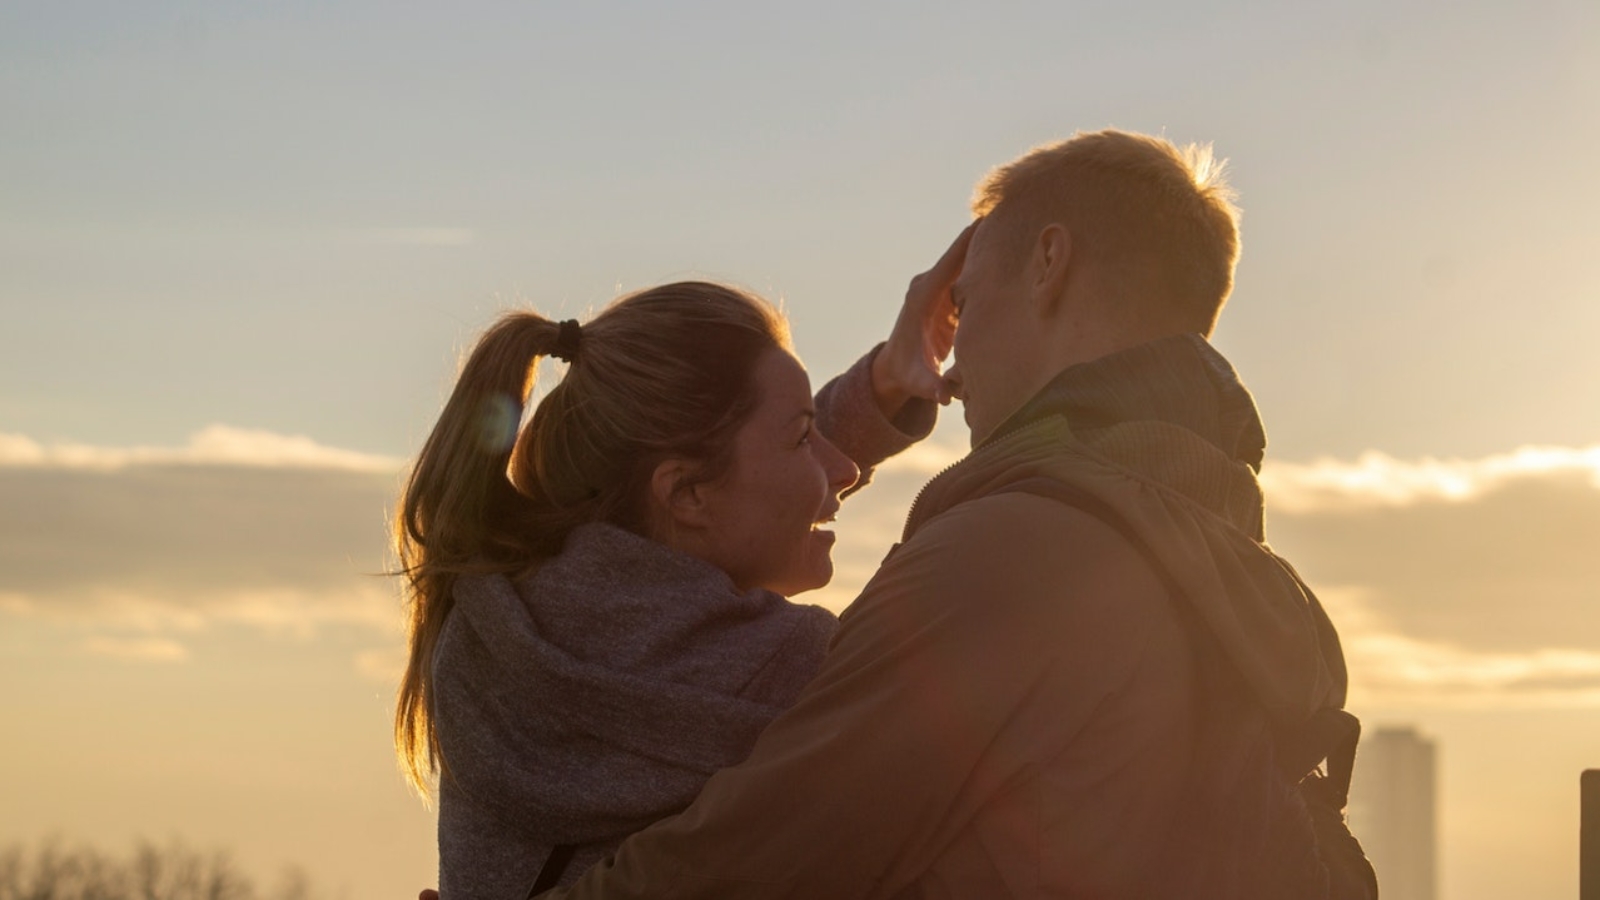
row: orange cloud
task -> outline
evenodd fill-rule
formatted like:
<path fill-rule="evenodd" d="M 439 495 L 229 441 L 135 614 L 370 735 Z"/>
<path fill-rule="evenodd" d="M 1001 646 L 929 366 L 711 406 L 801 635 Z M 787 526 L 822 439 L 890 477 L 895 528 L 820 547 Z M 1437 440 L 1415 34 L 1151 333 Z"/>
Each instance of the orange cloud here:
<path fill-rule="evenodd" d="M 1261 479 L 1271 507 L 1289 513 L 1377 506 L 1402 506 L 1424 502 L 1465 502 L 1516 481 L 1576 474 L 1600 491 L 1600 444 L 1584 448 L 1524 446 L 1511 452 L 1474 460 L 1425 458 L 1413 461 L 1402 460 L 1371 450 L 1352 462 L 1330 459 L 1301 463 L 1267 461 Z"/>
<path fill-rule="evenodd" d="M 154 662 L 165 663 L 182 662 L 188 659 L 189 654 L 186 647 L 174 640 L 163 638 L 124 638 L 96 636 L 83 641 L 82 647 L 88 654 L 135 662 Z"/>
<path fill-rule="evenodd" d="M 194 433 L 183 447 L 101 447 L 68 442 L 44 444 L 22 435 L 0 434 L 0 468 L 114 471 L 137 466 L 230 466 L 260 468 L 318 469 L 397 474 L 404 462 L 395 458 L 330 447 L 300 435 L 284 435 L 261 430 L 243 429 L 217 424 Z"/>

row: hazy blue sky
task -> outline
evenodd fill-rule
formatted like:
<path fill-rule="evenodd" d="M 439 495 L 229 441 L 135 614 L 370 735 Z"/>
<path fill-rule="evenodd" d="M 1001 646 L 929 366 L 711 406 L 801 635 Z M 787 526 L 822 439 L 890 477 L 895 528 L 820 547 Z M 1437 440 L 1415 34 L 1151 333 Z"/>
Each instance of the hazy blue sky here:
<path fill-rule="evenodd" d="M 1600 166 L 1600 5 L 1585 2 L 1125 3 L 719 3 L 65 2 L 0 5 L 0 685 L 8 781 L 0 841 L 51 831 L 109 842 L 176 832 L 237 847 L 257 867 L 297 860 L 353 898 L 408 896 L 431 876 L 431 818 L 406 796 L 386 750 L 398 601 L 382 579 L 384 518 L 400 466 L 430 428 L 461 351 L 500 308 L 519 303 L 580 317 L 624 290 L 688 276 L 735 281 L 783 303 L 815 379 L 828 377 L 885 333 L 905 285 L 965 222 L 973 181 L 1034 144 L 1109 125 L 1210 142 L 1230 160 L 1245 216 L 1239 284 L 1216 339 L 1256 393 L 1268 425 L 1272 537 L 1322 592 L 1346 633 L 1359 711 L 1370 720 L 1416 721 L 1442 741 L 1445 896 L 1454 900 L 1575 893 L 1577 768 L 1600 764 L 1600 575 L 1592 548 L 1600 542 Z M 966 442 L 951 415 L 928 448 L 846 508 L 837 583 L 818 598 L 838 608 L 870 572 L 921 479 Z"/>
<path fill-rule="evenodd" d="M 454 350 L 500 306 L 522 298 L 546 308 L 588 310 L 626 289 L 694 273 L 732 280 L 786 300 L 808 362 L 831 372 L 881 333 L 902 287 L 964 222 L 970 185 L 990 166 L 1075 129 L 1116 125 L 1212 143 L 1233 161 L 1246 218 L 1240 285 L 1220 336 L 1263 400 L 1277 453 L 1481 453 L 1519 442 L 1586 443 L 1600 431 L 1600 403 L 1574 403 L 1573 391 L 1600 378 L 1588 337 L 1600 330 L 1596 144 L 1600 142 L 1600 12 L 1586 2 L 1296 5 L 976 4 L 673 4 L 141 3 L 9 3 L 0 13 L 0 298 L 10 325 L 0 337 L 0 414 L 12 432 L 109 443 L 174 442 L 212 421 L 314 435 L 328 442 L 398 455 L 410 451 L 454 364 Z"/>

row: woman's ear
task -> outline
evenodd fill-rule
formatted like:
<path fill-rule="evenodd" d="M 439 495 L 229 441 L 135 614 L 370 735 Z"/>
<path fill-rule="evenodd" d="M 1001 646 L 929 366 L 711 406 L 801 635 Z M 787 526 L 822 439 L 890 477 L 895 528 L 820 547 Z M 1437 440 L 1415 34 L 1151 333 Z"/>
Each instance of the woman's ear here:
<path fill-rule="evenodd" d="M 658 464 L 652 474 L 650 485 L 652 506 L 670 530 L 702 529 L 708 526 L 710 518 L 703 482 L 696 479 L 699 467 L 684 459 L 667 459 Z"/>

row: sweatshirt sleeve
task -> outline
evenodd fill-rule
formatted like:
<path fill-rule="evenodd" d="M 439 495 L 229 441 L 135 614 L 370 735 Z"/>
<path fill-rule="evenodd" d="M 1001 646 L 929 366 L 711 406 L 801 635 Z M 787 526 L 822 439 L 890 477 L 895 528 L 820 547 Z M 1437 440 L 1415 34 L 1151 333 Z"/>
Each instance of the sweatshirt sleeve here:
<path fill-rule="evenodd" d="M 893 419 L 885 418 L 874 397 L 871 374 L 872 362 L 883 347 L 880 343 L 843 373 L 831 380 L 818 391 L 815 400 L 817 411 L 816 427 L 858 465 L 862 474 L 851 493 L 870 481 L 873 469 L 886 459 L 901 452 L 930 433 L 937 419 L 938 403 L 918 398 L 911 399 Z"/>
<path fill-rule="evenodd" d="M 967 503 L 929 522 L 887 562 L 846 615 L 821 672 L 797 703 L 764 732 L 747 762 L 714 775 L 691 808 L 626 840 L 612 859 L 593 868 L 573 886 L 545 898 L 890 897 L 916 882 L 988 802 L 1066 747 L 1100 704 L 1139 665 L 1145 626 L 1126 601 L 1128 591 L 1161 592 L 1153 577 L 1127 578 L 1132 551 L 1101 531 L 1063 553 L 1058 529 L 1023 527 L 1044 500 L 1010 497 Z M 1022 523 L 1011 512 L 1033 503 Z"/>

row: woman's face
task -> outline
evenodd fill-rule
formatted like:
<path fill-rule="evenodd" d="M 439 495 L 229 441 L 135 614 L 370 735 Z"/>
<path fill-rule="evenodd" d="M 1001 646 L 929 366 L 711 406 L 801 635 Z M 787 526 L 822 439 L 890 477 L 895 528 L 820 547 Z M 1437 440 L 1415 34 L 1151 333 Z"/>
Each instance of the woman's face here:
<path fill-rule="evenodd" d="M 839 507 L 839 495 L 858 480 L 859 468 L 813 427 L 814 409 L 809 379 L 799 362 L 785 350 L 772 349 L 759 360 L 753 372 L 760 403 L 734 437 L 732 466 L 719 480 L 696 486 L 705 524 L 696 536 L 696 555 L 724 569 L 742 591 L 760 587 L 786 596 L 823 586 L 831 579 L 833 533 L 816 527 L 831 520 Z"/>

